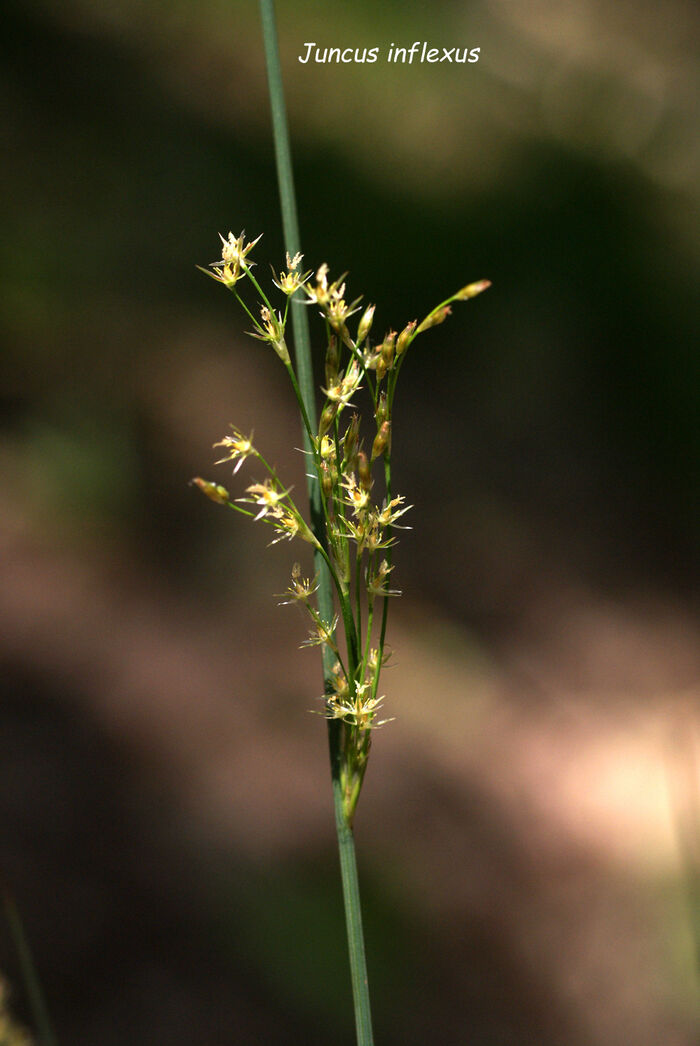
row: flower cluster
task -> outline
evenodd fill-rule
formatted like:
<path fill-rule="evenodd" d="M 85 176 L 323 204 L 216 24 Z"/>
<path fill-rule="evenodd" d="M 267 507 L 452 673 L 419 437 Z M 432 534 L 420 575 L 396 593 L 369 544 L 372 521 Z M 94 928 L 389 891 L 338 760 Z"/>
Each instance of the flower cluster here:
<path fill-rule="evenodd" d="M 345 276 L 330 281 L 328 266 L 324 264 L 315 273 L 302 271 L 302 255 L 286 256 L 287 270 L 274 274 L 273 284 L 286 298 L 284 309 L 275 309 L 253 274 L 248 256 L 260 237 L 246 244 L 244 232 L 237 239 L 231 232 L 222 242 L 222 257 L 203 271 L 232 291 L 253 324 L 252 337 L 271 345 L 289 373 L 308 437 L 311 474 L 320 494 L 323 522 L 312 530 L 294 501 L 291 488 L 285 487 L 249 437 L 235 428 L 214 446 L 225 449 L 217 464 L 233 463 L 234 475 L 249 458 L 266 474 L 246 487 L 244 496 L 231 500 L 226 488 L 197 477 L 194 482 L 210 499 L 273 526 L 276 541 L 300 539 L 313 546 L 319 564 L 329 572 L 335 590 L 336 614 L 324 620 L 314 602 L 318 578 L 304 579 L 296 563 L 283 602 L 301 605 L 310 620 L 310 634 L 303 645 L 325 647 L 331 667 L 326 673 L 323 715 L 342 724 L 341 769 L 346 811 L 350 819 L 363 781 L 373 730 L 387 720 L 378 719 L 384 697 L 378 690 L 381 671 L 386 663 L 385 640 L 389 600 L 401 593 L 390 585 L 395 531 L 404 525 L 397 522 L 411 507 L 391 489 L 391 443 L 394 401 L 399 373 L 414 338 L 447 319 L 452 302 L 469 300 L 489 286 L 488 280 L 469 284 L 432 310 L 420 323 L 412 319 L 399 333 L 391 331 L 373 342 L 374 304 L 364 309 L 354 332 L 348 322 L 360 311 L 361 298 L 346 302 Z M 314 424 L 302 398 L 285 338 L 290 302 L 300 292 L 306 305 L 318 306 L 326 328 L 325 380 L 318 424 Z M 259 298 L 253 310 L 240 297 L 238 284 L 245 276 Z M 357 406 L 357 395 L 364 390 L 370 409 L 363 420 Z M 376 472 L 381 475 L 379 498 L 374 492 Z"/>

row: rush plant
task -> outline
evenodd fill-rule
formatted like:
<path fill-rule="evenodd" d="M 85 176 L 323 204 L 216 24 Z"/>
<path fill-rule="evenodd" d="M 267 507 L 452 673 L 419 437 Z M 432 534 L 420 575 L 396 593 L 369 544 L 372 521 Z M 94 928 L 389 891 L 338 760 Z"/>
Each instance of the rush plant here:
<path fill-rule="evenodd" d="M 410 506 L 392 488 L 391 442 L 396 391 L 403 364 L 415 339 L 447 318 L 453 303 L 470 300 L 490 285 L 484 280 L 469 284 L 431 310 L 420 323 L 414 320 L 373 340 L 374 304 L 362 309 L 359 298 L 347 302 L 344 276 L 331 281 L 326 263 L 315 272 L 303 271 L 301 253 L 286 257 L 286 267 L 272 281 L 283 304 L 276 308 L 254 274 L 251 254 L 260 237 L 247 242 L 244 233 L 221 238 L 221 258 L 202 270 L 232 293 L 252 325 L 251 336 L 271 347 L 286 369 L 300 410 L 307 446 L 308 474 L 321 516 L 307 521 L 304 509 L 252 438 L 235 426 L 215 445 L 223 455 L 215 464 L 231 464 L 236 475 L 244 464 L 251 467 L 253 480 L 235 497 L 221 484 L 198 477 L 192 481 L 211 499 L 272 529 L 272 545 L 282 541 L 310 544 L 318 560 L 317 575 L 305 578 L 297 561 L 282 603 L 301 605 L 308 616 L 309 634 L 303 645 L 322 647 L 324 671 L 323 715 L 332 723 L 331 744 L 333 776 L 340 803 L 336 815 L 343 833 L 350 834 L 369 756 L 373 732 L 385 723 L 380 678 L 388 657 L 386 642 L 388 609 L 391 598 L 401 595 L 392 585 L 394 547 Z M 322 387 L 318 423 L 303 397 L 287 343 L 290 307 L 296 298 L 319 314 L 325 333 L 325 381 Z M 319 598 L 321 570 L 332 584 L 332 600 Z M 253 302 L 245 301 L 243 287 L 252 292 Z M 359 919 L 359 900 L 352 919 Z"/>
<path fill-rule="evenodd" d="M 386 722 L 380 680 L 387 658 L 387 623 L 390 600 L 401 593 L 393 586 L 393 552 L 410 506 L 393 490 L 391 450 L 395 400 L 400 372 L 415 339 L 450 316 L 452 303 L 470 300 L 491 285 L 486 280 L 470 283 L 431 310 L 422 321 L 410 320 L 399 332 L 391 330 L 376 339 L 373 327 L 375 306 L 361 307 L 361 299 L 346 300 L 345 275 L 332 279 L 326 264 L 305 272 L 300 247 L 291 159 L 272 0 L 260 0 L 286 250 L 286 267 L 273 278 L 272 301 L 253 272 L 252 254 L 260 237 L 246 241 L 245 234 L 221 236 L 221 257 L 202 270 L 233 295 L 249 320 L 252 337 L 270 347 L 286 369 L 300 411 L 307 464 L 308 512 L 253 439 L 235 426 L 214 446 L 223 450 L 217 464 L 231 464 L 236 475 L 244 464 L 251 469 L 251 481 L 236 496 L 220 483 L 198 477 L 192 481 L 212 500 L 271 528 L 273 544 L 282 541 L 310 545 L 315 563 L 309 577 L 295 561 L 283 602 L 300 604 L 308 617 L 309 635 L 304 645 L 321 648 L 323 668 L 322 714 L 327 719 L 332 786 L 344 902 L 358 1046 L 371 1046 L 373 1038 L 353 830 L 353 822 L 366 770 L 374 731 Z M 318 397 L 312 369 L 308 313 L 319 315 L 325 338 L 324 380 Z"/>

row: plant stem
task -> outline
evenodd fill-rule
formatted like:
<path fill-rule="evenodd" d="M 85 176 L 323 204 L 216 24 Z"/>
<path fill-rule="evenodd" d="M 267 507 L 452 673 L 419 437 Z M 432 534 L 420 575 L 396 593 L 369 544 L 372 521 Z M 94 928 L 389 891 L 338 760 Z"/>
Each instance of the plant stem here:
<path fill-rule="evenodd" d="M 337 720 L 328 720 L 328 733 L 334 807 L 338 841 L 358 1046 L 372 1046 L 373 1038 L 362 921 L 353 831 L 346 813 L 340 772 L 341 764 L 342 724 Z M 273 132 L 285 245 L 291 257 L 301 251 L 292 164 L 278 46 L 274 5 L 273 0 L 260 0 L 260 6 L 273 126 Z M 315 394 L 307 313 L 302 304 L 293 303 L 292 312 L 296 368 L 301 396 L 309 428 L 316 428 Z M 315 557 L 319 578 L 318 603 L 320 616 L 328 622 L 333 618 L 333 599 L 330 575 L 322 554 L 318 550 Z M 308 482 L 312 529 L 324 549 L 326 542 L 322 494 L 318 480 L 311 478 Z M 323 649 L 324 684 L 326 693 L 332 693 L 333 654 L 326 644 Z M 314 451 L 304 425 L 305 450 Z"/>
<path fill-rule="evenodd" d="M 17 953 L 21 971 L 33 1019 L 39 1039 L 40 1046 L 57 1046 L 51 1025 L 46 1004 L 28 940 L 17 906 L 8 888 L 3 885 L 2 892 L 4 909 L 10 932 Z"/>
<path fill-rule="evenodd" d="M 285 247 L 291 257 L 300 252 L 300 240 L 292 164 L 278 46 L 274 5 L 273 0 L 260 0 L 260 4 L 273 128 L 273 133 Z M 306 310 L 300 302 L 293 302 L 292 307 L 292 320 L 295 348 L 295 357 L 300 386 L 309 418 L 315 419 L 315 396 L 308 321 Z"/>

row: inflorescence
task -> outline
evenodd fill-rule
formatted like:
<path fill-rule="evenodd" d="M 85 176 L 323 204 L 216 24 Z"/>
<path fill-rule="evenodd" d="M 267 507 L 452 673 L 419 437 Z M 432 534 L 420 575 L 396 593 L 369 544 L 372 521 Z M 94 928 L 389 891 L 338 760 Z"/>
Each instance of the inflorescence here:
<path fill-rule="evenodd" d="M 310 634 L 303 645 L 322 646 L 328 651 L 324 716 L 342 724 L 341 769 L 346 810 L 351 819 L 360 790 L 369 752 L 372 730 L 388 720 L 379 718 L 384 697 L 378 694 L 380 673 L 387 660 L 385 642 L 388 602 L 401 592 L 389 586 L 396 529 L 404 525 L 397 523 L 411 507 L 391 489 L 391 439 L 396 382 L 407 351 L 417 336 L 448 318 L 452 303 L 472 298 L 491 285 L 485 280 L 469 284 L 431 311 L 420 324 L 416 320 L 372 343 L 371 336 L 375 306 L 363 309 L 353 337 L 347 321 L 361 311 L 360 298 L 346 303 L 344 276 L 332 282 L 325 264 L 315 273 L 301 271 L 302 255 L 286 256 L 287 268 L 272 280 L 287 300 L 283 310 L 275 310 L 253 274 L 249 255 L 260 237 L 246 244 L 244 232 L 237 239 L 231 232 L 222 242 L 221 258 L 202 271 L 233 292 L 253 325 L 252 337 L 270 344 L 288 371 L 300 407 L 310 445 L 311 473 L 320 490 L 324 525 L 312 530 L 292 496 L 252 440 L 232 425 L 230 434 L 214 445 L 224 451 L 217 464 L 234 463 L 234 475 L 248 459 L 258 464 L 266 473 L 261 482 L 250 483 L 241 497 L 232 500 L 226 488 L 198 477 L 192 480 L 210 499 L 272 526 L 274 543 L 298 538 L 314 547 L 324 561 L 333 581 L 338 611 L 332 620 L 323 620 L 314 602 L 318 579 L 304 579 L 296 562 L 283 602 L 302 605 L 310 620 Z M 301 395 L 285 338 L 290 302 L 301 293 L 305 304 L 318 307 L 325 324 L 327 342 L 322 407 L 317 426 L 312 427 Z M 357 397 L 364 388 L 369 394 L 372 436 L 366 452 Z M 253 311 L 239 295 L 238 283 L 246 277 L 259 298 Z M 382 470 L 381 495 L 375 494 L 375 473 Z M 344 636 L 339 640 L 340 622 Z"/>

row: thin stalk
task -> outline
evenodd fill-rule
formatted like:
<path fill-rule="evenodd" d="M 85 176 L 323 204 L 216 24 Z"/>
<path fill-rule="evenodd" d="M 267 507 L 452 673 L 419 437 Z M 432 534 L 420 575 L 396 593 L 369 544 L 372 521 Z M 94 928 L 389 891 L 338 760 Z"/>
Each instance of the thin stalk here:
<path fill-rule="evenodd" d="M 273 133 L 285 247 L 291 257 L 300 252 L 300 240 L 292 164 L 278 46 L 275 13 L 273 0 L 260 0 L 260 5 L 273 127 Z M 292 320 L 295 348 L 296 367 L 303 398 L 310 418 L 315 417 L 315 396 L 307 312 L 299 301 L 292 304 Z"/>
<path fill-rule="evenodd" d="M 359 648 L 361 641 L 361 616 L 362 612 L 361 603 L 361 579 L 362 557 L 362 552 L 358 549 L 356 557 L 355 584 L 355 591 L 356 613 L 355 617 L 356 623 L 356 632 L 358 644 L 358 661 L 362 652 Z"/>
<path fill-rule="evenodd" d="M 368 603 L 368 616 L 365 648 L 363 654 L 361 677 L 364 677 L 369 661 L 369 655 L 371 647 L 371 642 L 373 622 L 374 606 L 374 597 L 370 597 Z M 368 567 L 368 571 L 372 566 L 373 558 L 369 560 Z"/>
<path fill-rule="evenodd" d="M 293 368 L 290 362 L 286 367 L 299 405 L 305 432 L 308 436 L 314 460 L 318 460 L 319 456 L 317 452 L 313 449 L 311 442 L 313 438 L 313 432 L 310 418 Z M 312 478 L 309 484 L 313 483 L 315 478 Z M 314 420 L 314 429 L 315 427 L 315 418 Z M 304 447 L 308 450 L 310 448 Z"/>
<path fill-rule="evenodd" d="M 346 814 L 340 770 L 343 725 L 337 720 L 328 720 L 328 733 L 334 806 L 339 852 L 358 1046 L 373 1046 L 373 1038 L 363 931 L 353 831 Z M 260 0 L 260 6 L 273 126 L 273 132 L 284 236 L 286 250 L 292 257 L 301 251 L 292 164 L 278 46 L 274 5 L 273 0 Z M 310 429 L 316 429 L 315 395 L 307 311 L 301 304 L 293 303 L 292 312 L 296 368 L 301 396 Z M 319 576 L 318 604 L 321 617 L 328 621 L 334 616 L 331 580 L 322 553 L 316 552 L 316 566 Z M 325 529 L 320 484 L 313 478 L 308 481 L 312 528 L 321 545 L 325 548 Z M 333 655 L 326 645 L 323 650 L 324 683 L 327 694 L 332 692 Z M 306 429 L 303 433 L 306 451 L 314 451 Z"/>
<path fill-rule="evenodd" d="M 3 887 L 2 892 L 4 909 L 10 932 L 18 957 L 21 973 L 39 1040 L 40 1046 L 57 1046 L 57 1041 L 53 1033 L 43 993 L 29 943 L 16 903 L 7 888 Z"/>
<path fill-rule="evenodd" d="M 382 665 L 387 625 L 389 601 L 390 596 L 384 596 L 383 601 L 378 651 L 377 665 L 372 685 L 372 698 L 376 697 Z M 388 505 L 391 500 L 391 461 L 390 452 L 388 447 L 384 457 L 386 501 Z M 390 568 L 392 564 L 392 549 L 390 545 L 386 550 L 386 559 Z M 391 527 L 387 527 L 387 534 L 391 536 Z"/>

